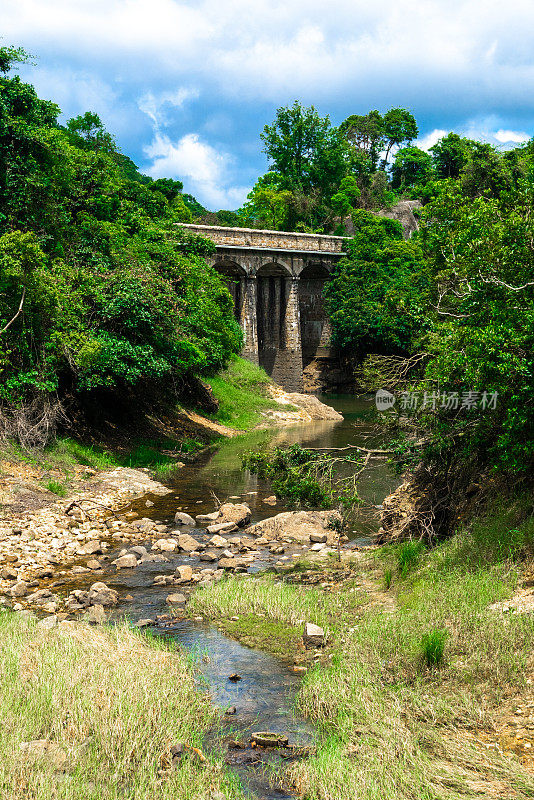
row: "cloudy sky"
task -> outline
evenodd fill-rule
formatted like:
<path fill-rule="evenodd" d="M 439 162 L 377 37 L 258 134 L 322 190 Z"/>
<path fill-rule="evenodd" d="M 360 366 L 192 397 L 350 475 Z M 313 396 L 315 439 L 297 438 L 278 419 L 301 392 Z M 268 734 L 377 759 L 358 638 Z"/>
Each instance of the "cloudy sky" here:
<path fill-rule="evenodd" d="M 41 95 L 60 104 L 65 119 L 91 109 L 100 115 L 122 149 L 149 175 L 175 177 L 208 208 L 237 208 L 266 164 L 258 134 L 279 106 L 298 100 L 315 106 L 337 124 L 350 114 L 398 106 L 410 108 L 419 122 L 421 146 L 428 147 L 450 129 L 506 147 L 534 136 L 534 5 L 531 0 L 385 0 L 377 4 L 367 0 L 65 0 L 0 0 L 2 44 L 20 45 L 36 56 L 37 66 L 21 68 L 21 74 L 35 85 Z"/>

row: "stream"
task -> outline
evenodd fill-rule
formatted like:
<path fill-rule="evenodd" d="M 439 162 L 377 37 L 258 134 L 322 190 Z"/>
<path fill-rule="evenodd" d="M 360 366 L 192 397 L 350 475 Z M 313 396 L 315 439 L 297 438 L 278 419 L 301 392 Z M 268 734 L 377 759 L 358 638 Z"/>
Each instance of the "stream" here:
<path fill-rule="evenodd" d="M 269 783 L 269 771 L 283 770 L 284 750 L 227 750 L 224 741 L 230 737 L 247 743 L 252 731 L 274 731 L 288 736 L 290 744 L 298 748 L 314 744 L 314 727 L 295 713 L 293 705 L 302 678 L 290 670 L 290 662 L 242 645 L 226 636 L 208 622 L 179 619 L 154 626 L 153 631 L 176 642 L 193 656 L 200 672 L 199 682 L 209 691 L 213 703 L 222 710 L 235 706 L 236 715 L 222 717 L 222 721 L 205 742 L 206 750 L 223 752 L 234 771 L 238 773 L 245 791 L 255 798 L 291 798 L 292 794 Z M 176 511 L 181 510 L 193 516 L 214 511 L 213 492 L 221 502 L 246 502 L 252 510 L 252 523 L 293 508 L 278 499 L 275 508 L 262 502 L 273 493 L 268 483 L 242 469 L 241 458 L 245 452 L 274 444 L 289 445 L 295 443 L 316 448 L 339 447 L 352 444 L 373 448 L 384 446 L 384 435 L 377 434 L 374 401 L 342 396 L 321 398 L 344 415 L 343 421 L 320 421 L 255 432 L 223 442 L 217 450 L 205 453 L 196 461 L 183 467 L 168 485 L 173 492 L 163 497 L 149 495 L 132 504 L 132 511 L 172 526 Z M 127 615 L 134 623 L 141 619 L 155 619 L 169 610 L 165 603 L 170 587 L 153 585 L 154 576 L 164 574 L 171 575 L 180 563 L 196 567 L 211 566 L 183 553 L 166 553 L 166 562 L 143 562 L 134 570 L 116 570 L 111 564 L 121 547 L 107 553 L 101 580 L 119 591 L 121 600 L 114 615 Z M 400 482 L 381 458 L 370 463 L 360 479 L 360 494 L 368 504 L 377 506 Z M 369 536 L 379 527 L 377 516 L 360 521 L 349 533 L 349 546 L 364 546 L 371 543 Z M 273 565 L 277 558 L 265 548 L 261 548 L 249 572 L 257 571 Z M 209 538 L 204 529 L 186 529 L 198 540 Z M 227 677 L 237 672 L 242 679 L 234 683 Z M 285 558 L 292 558 L 288 547 Z M 146 507 L 147 498 L 154 504 Z"/>

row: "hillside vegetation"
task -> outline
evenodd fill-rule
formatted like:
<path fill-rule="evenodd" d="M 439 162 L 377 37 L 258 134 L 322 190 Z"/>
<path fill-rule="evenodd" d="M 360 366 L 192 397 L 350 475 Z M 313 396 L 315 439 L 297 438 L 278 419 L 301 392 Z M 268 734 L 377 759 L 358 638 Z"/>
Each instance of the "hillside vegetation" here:
<path fill-rule="evenodd" d="M 113 396 L 130 397 L 133 405 L 141 397 L 175 399 L 189 377 L 216 373 L 241 346 L 241 333 L 235 319 L 230 295 L 217 274 L 206 263 L 205 256 L 213 250 L 208 241 L 178 233 L 176 223 L 192 219 L 181 192 L 181 183 L 170 179 L 154 180 L 139 174 L 134 164 L 120 152 L 96 115 L 89 112 L 62 125 L 57 122 L 60 110 L 53 102 L 40 99 L 33 88 L 8 72 L 26 54 L 11 48 L 0 49 L 0 207 L 0 398 L 4 436 L 12 434 L 29 445 L 43 443 L 53 432 L 63 408 L 86 403 L 113 404 Z"/>

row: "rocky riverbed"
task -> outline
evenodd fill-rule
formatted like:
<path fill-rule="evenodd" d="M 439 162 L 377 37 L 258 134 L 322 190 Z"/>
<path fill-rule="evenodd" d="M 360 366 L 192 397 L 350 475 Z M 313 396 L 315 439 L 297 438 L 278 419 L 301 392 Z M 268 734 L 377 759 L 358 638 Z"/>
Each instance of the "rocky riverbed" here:
<path fill-rule="evenodd" d="M 0 602 L 19 611 L 29 609 L 50 617 L 49 623 L 82 614 L 92 622 L 103 622 L 107 612 L 125 599 L 116 588 L 108 585 L 110 576 L 129 573 L 144 566 L 151 568 L 146 577 L 154 587 L 165 588 L 167 606 L 183 609 L 192 590 L 218 580 L 227 572 L 245 572 L 272 567 L 281 571 L 305 553 L 310 558 L 324 558 L 336 550 L 338 535 L 334 529 L 336 512 L 283 512 L 250 526 L 251 510 L 245 503 L 225 503 L 212 512 L 193 516 L 178 510 L 172 525 L 140 515 L 131 509 L 132 500 L 169 494 L 171 490 L 154 480 L 143 470 L 119 468 L 101 475 L 93 487 L 52 505 L 2 522 L 0 529 Z M 150 508 L 154 501 L 145 498 L 145 507 Z M 276 504 L 276 497 L 266 498 Z"/>

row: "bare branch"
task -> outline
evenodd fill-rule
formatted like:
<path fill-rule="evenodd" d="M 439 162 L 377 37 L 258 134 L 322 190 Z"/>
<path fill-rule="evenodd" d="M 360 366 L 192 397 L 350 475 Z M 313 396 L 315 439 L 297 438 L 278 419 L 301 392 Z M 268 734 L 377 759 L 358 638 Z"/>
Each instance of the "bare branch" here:
<path fill-rule="evenodd" d="M 23 291 L 18 309 L 16 313 L 8 323 L 0 330 L 0 334 L 4 333 L 16 320 L 20 314 L 22 310 L 24 302 L 26 291 L 26 287 L 23 287 Z"/>

